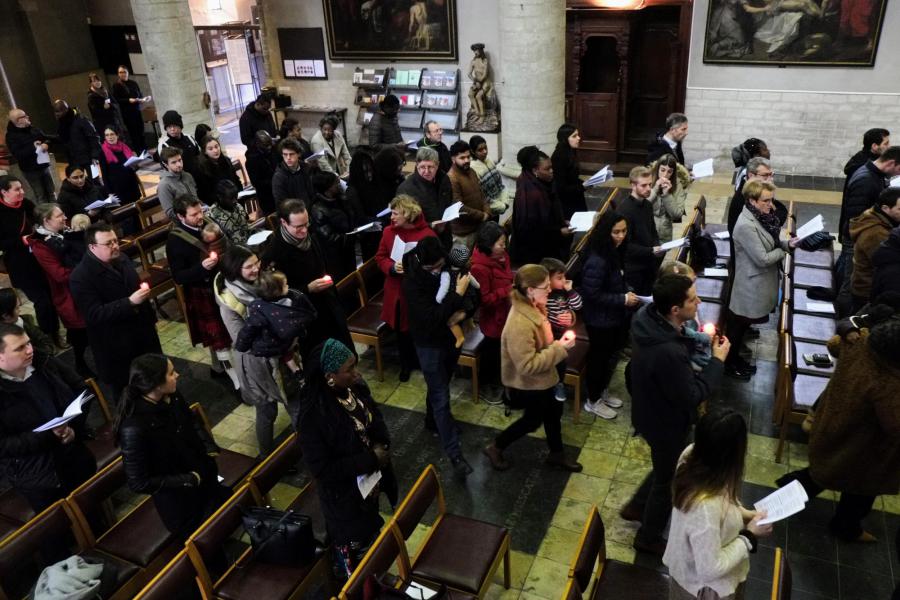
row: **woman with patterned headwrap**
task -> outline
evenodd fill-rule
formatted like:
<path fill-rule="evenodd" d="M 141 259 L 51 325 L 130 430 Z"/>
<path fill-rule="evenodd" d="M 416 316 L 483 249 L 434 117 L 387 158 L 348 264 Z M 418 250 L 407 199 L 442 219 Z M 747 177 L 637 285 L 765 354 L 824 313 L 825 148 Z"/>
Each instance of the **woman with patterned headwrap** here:
<path fill-rule="evenodd" d="M 311 351 L 306 367 L 307 385 L 304 402 L 300 410 L 298 430 L 303 459 L 311 475 L 315 478 L 328 533 L 335 555 L 335 572 L 345 579 L 352 572 L 377 536 L 383 524 L 379 511 L 378 497 L 383 490 L 393 507 L 397 501 L 397 485 L 390 462 L 390 439 L 386 425 L 368 387 L 357 370 L 356 356 L 347 346 L 331 337 Z M 361 476 L 376 477 L 379 481 L 366 497 L 362 497 L 356 479 Z"/>

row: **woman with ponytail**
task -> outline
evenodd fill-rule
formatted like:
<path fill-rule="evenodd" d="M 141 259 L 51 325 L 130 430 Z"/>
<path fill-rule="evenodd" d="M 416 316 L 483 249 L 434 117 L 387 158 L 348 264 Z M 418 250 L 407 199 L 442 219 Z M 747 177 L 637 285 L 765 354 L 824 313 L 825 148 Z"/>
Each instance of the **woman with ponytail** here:
<path fill-rule="evenodd" d="M 151 495 L 165 527 L 179 538 L 186 538 L 219 506 L 230 496 L 231 490 L 218 482 L 218 471 L 214 457 L 219 451 L 211 436 L 176 389 L 178 374 L 170 360 L 161 354 L 143 354 L 132 361 L 128 384 L 123 392 L 115 425 L 115 434 L 122 451 L 129 488 L 134 492 Z"/>

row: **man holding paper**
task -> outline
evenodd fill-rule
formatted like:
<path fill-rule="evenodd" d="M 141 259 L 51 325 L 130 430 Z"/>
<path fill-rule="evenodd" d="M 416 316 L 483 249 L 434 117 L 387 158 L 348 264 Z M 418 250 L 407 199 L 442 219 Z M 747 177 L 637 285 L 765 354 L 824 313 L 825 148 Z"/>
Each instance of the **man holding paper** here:
<path fill-rule="evenodd" d="M 660 246 L 660 241 L 655 222 L 652 205 L 649 200 L 652 190 L 652 173 L 648 168 L 639 166 L 632 169 L 629 175 L 631 186 L 631 194 L 626 198 L 616 203 L 613 208 L 625 218 L 628 224 L 629 237 L 624 266 L 626 280 L 636 294 L 646 296 L 650 295 L 655 277 L 661 263 L 663 250 Z"/>
<path fill-rule="evenodd" d="M 55 200 L 55 187 L 49 171 L 49 154 L 48 137 L 42 130 L 32 125 L 30 118 L 23 109 L 14 109 L 9 112 L 9 121 L 6 133 L 6 144 L 12 154 L 15 158 L 22 172 L 32 189 L 36 204 Z"/>
<path fill-rule="evenodd" d="M 65 409 L 84 387 L 83 381 L 63 363 L 50 356 L 36 355 L 25 331 L 16 325 L 0 324 L 0 469 L 15 490 L 24 496 L 34 511 L 39 512 L 58 499 L 63 497 L 97 471 L 94 457 L 82 442 L 84 418 L 77 418 L 50 430 L 35 432 L 41 425 L 63 414 Z"/>
<path fill-rule="evenodd" d="M 481 224 L 489 218 L 491 214 L 490 206 L 485 197 L 481 188 L 478 177 L 471 168 L 471 154 L 469 145 L 464 141 L 460 140 L 451 145 L 450 152 L 452 166 L 448 174 L 451 186 L 453 201 L 462 203 L 460 216 L 451 222 L 451 228 L 454 245 L 465 245 L 470 251 L 473 249 L 478 230 Z"/>

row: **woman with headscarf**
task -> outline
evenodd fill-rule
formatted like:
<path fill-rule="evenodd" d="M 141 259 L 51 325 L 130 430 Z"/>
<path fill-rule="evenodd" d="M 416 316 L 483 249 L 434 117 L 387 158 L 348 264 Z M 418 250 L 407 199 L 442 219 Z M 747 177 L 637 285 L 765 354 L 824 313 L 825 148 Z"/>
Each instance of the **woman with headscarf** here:
<path fill-rule="evenodd" d="M 393 507 L 397 502 L 397 484 L 390 462 L 390 437 L 383 418 L 365 382 L 359 374 L 355 354 L 340 341 L 330 338 L 312 350 L 306 369 L 307 387 L 299 418 L 298 431 L 303 460 L 314 479 L 335 556 L 336 572 L 348 578 L 377 536 L 384 522 L 379 513 L 379 494 L 384 491 Z M 358 481 L 360 477 L 377 479 L 374 489 L 364 497 L 360 493 Z"/>
<path fill-rule="evenodd" d="M 577 154 L 581 139 L 578 129 L 573 124 L 566 123 L 561 126 L 557 133 L 557 143 L 551 158 L 553 170 L 553 185 L 554 191 L 561 204 L 563 217 L 566 220 L 570 219 L 573 213 L 587 211 L 583 182 L 579 176 L 580 171 Z"/>

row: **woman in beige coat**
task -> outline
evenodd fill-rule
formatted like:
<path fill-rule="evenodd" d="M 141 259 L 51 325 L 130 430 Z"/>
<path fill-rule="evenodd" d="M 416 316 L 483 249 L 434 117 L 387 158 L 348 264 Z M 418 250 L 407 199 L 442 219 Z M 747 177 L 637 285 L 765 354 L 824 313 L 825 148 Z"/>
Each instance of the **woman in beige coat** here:
<path fill-rule="evenodd" d="M 502 380 L 511 405 L 524 408 L 523 416 L 498 435 L 493 443 L 483 449 L 494 469 L 503 471 L 510 466 L 503 456 L 503 450 L 543 424 L 550 453 L 547 464 L 572 472 L 580 472 L 583 465 L 565 458 L 561 434 L 561 419 L 564 403 L 555 399 L 554 389 L 559 380 L 556 365 L 567 358 L 567 351 L 575 345 L 575 335 L 564 335 L 562 339 L 554 341 L 546 310 L 547 299 L 551 289 L 548 271 L 540 265 L 528 264 L 519 268 L 515 277 L 513 290 L 510 294 L 511 309 L 501 335 L 501 366 Z"/>

